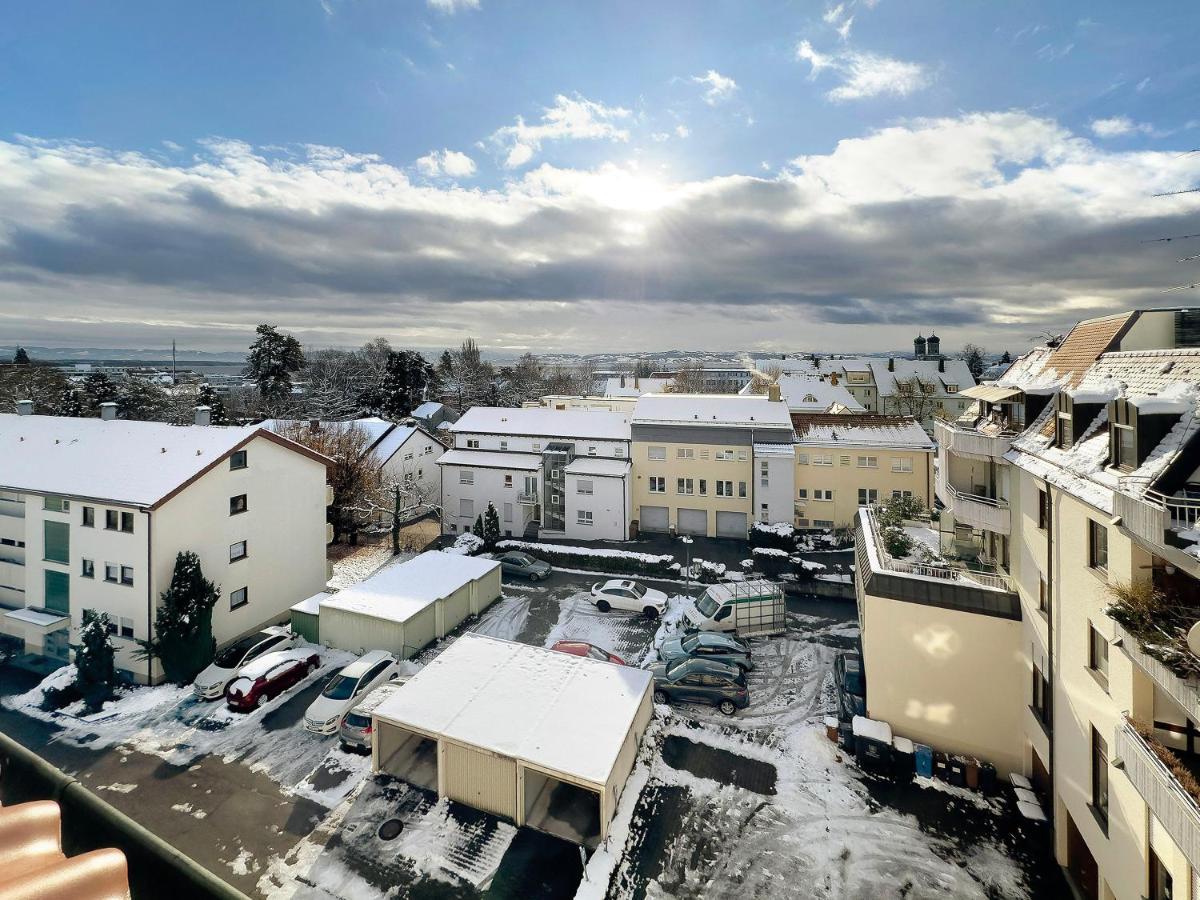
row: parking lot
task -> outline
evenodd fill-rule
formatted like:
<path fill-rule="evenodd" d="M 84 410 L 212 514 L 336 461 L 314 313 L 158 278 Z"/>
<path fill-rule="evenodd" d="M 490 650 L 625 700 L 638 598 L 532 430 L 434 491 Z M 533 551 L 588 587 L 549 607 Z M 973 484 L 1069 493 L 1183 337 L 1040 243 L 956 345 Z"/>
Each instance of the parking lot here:
<path fill-rule="evenodd" d="M 90 722 L 13 709 L 31 683 L 13 672 L 0 672 L 0 725 L 252 896 L 352 900 L 366 896 L 630 897 L 853 896 L 863 886 L 896 883 L 898 896 L 1025 896 L 1029 867 L 1006 860 L 1004 844 L 964 848 L 923 828 L 899 800 L 876 797 L 824 739 L 820 719 L 832 705 L 831 660 L 858 635 L 852 603 L 790 601 L 787 634 L 753 641 L 756 669 L 750 675 L 751 706 L 729 719 L 710 706 L 659 707 L 608 840 L 589 860 L 585 875 L 577 847 L 452 803 L 394 780 L 369 776 L 369 757 L 341 751 L 335 739 L 305 732 L 302 715 L 327 678 L 349 655 L 325 650 L 320 673 L 249 715 L 227 712 L 221 704 L 196 701 L 187 690 L 168 686 L 136 690 Z M 557 572 L 541 583 L 505 582 L 503 598 L 466 626 L 472 631 L 544 647 L 568 637 L 596 644 L 635 664 L 651 658 L 659 623 L 623 612 L 598 613 L 585 596 L 599 576 Z M 1005 811 L 964 804 L 964 813 L 992 822 Z M 386 839 L 377 832 L 389 819 L 400 822 L 399 834 Z M 646 582 L 678 598 L 683 583 Z M 424 663 L 455 639 L 453 635 L 415 660 Z"/>

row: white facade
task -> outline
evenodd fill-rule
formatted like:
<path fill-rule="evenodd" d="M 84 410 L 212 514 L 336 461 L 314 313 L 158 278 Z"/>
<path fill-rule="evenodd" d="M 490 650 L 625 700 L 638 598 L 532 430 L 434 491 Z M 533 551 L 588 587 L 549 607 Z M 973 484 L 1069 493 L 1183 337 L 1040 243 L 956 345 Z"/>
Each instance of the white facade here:
<path fill-rule="evenodd" d="M 437 461 L 446 448 L 422 426 L 398 424 L 377 441 L 369 451 L 379 463 L 385 482 L 403 485 L 411 495 L 409 499 L 410 504 L 415 500 L 437 504 L 440 492 L 440 479 Z"/>
<path fill-rule="evenodd" d="M 578 456 L 565 470 L 565 516 L 568 528 L 573 527 L 576 536 L 599 539 L 622 540 L 626 537 L 631 506 L 630 487 L 630 463 L 617 460 L 595 460 Z"/>

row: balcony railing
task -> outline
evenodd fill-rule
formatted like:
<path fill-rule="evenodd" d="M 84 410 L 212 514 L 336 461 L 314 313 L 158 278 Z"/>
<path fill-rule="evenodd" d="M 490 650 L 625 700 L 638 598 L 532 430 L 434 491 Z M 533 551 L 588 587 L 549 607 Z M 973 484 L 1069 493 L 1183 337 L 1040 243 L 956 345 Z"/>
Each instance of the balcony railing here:
<path fill-rule="evenodd" d="M 939 486 L 939 495 L 943 501 L 952 511 L 956 522 L 968 525 L 1002 535 L 1009 535 L 1011 528 L 1011 514 L 1008 501 L 960 491 L 951 484 L 944 481 Z"/>
<path fill-rule="evenodd" d="M 935 436 L 938 444 L 951 452 L 990 459 L 999 459 L 1009 450 L 1012 441 L 1017 435 L 1018 431 L 1006 430 L 990 435 L 979 431 L 972 427 L 966 427 L 946 420 L 935 420 Z"/>
<path fill-rule="evenodd" d="M 0 516 L 6 516 L 16 518 L 25 518 L 25 505 L 23 501 L 6 498 L 0 498 Z"/>
<path fill-rule="evenodd" d="M 537 492 L 519 492 L 517 496 L 517 502 L 521 505 L 537 505 L 539 501 L 539 496 Z"/>
<path fill-rule="evenodd" d="M 936 579 L 940 581 L 955 582 L 965 585 L 1012 593 L 1016 591 L 1014 579 L 1005 573 L 977 571 L 948 565 L 934 564 L 920 564 L 893 558 L 885 549 L 879 535 L 879 529 L 872 510 L 862 510 L 867 521 L 865 530 L 871 539 L 872 562 L 885 571 Z"/>
<path fill-rule="evenodd" d="M 1178 703 L 1188 716 L 1194 720 L 1200 720 L 1200 684 L 1195 679 L 1182 677 L 1177 674 L 1165 664 L 1147 653 L 1142 649 L 1137 637 L 1117 622 L 1113 621 L 1114 640 L 1119 643 L 1126 656 L 1159 686 L 1164 692 Z"/>
<path fill-rule="evenodd" d="M 1149 808 L 1184 854 L 1193 868 L 1200 868 L 1200 805 L 1183 787 L 1165 764 L 1131 724 L 1126 721 L 1117 727 L 1114 745 L 1114 759 L 1120 759 L 1127 776 Z"/>
<path fill-rule="evenodd" d="M 1200 527 L 1200 498 L 1168 496 L 1145 486 L 1149 480 L 1139 476 L 1124 476 L 1118 480 L 1118 490 L 1114 495 L 1114 514 L 1122 519 L 1122 524 L 1131 532 L 1143 540 L 1156 546 L 1165 546 L 1167 530 L 1194 530 Z"/>

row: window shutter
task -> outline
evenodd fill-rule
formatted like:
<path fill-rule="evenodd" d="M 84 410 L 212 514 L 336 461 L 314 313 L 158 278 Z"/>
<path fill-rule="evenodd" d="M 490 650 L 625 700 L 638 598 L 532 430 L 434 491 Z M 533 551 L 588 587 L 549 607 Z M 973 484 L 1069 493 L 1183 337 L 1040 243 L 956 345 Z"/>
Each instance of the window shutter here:
<path fill-rule="evenodd" d="M 49 521 L 44 521 L 44 559 L 65 564 L 69 562 L 69 538 L 70 532 L 68 523 Z"/>
<path fill-rule="evenodd" d="M 70 612 L 69 593 L 69 576 L 65 573 L 46 570 L 44 574 L 45 580 L 45 595 L 44 600 L 46 609 L 66 614 Z"/>

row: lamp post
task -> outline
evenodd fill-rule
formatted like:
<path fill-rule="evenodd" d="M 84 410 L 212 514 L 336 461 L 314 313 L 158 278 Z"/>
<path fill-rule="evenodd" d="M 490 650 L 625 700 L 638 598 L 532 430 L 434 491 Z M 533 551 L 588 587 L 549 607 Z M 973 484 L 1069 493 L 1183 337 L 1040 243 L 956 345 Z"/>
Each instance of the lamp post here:
<path fill-rule="evenodd" d="M 690 569 L 690 549 L 694 539 L 687 535 L 680 535 L 680 541 L 685 545 L 686 555 L 686 585 L 690 591 L 691 574 Z"/>

